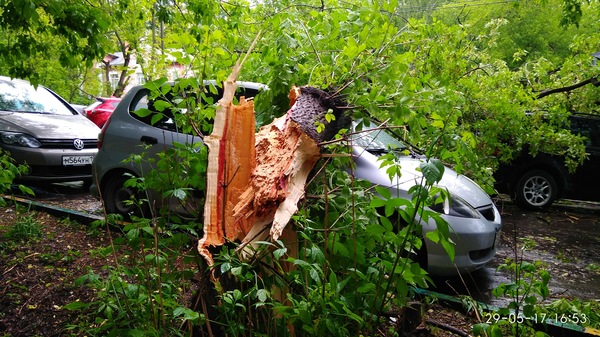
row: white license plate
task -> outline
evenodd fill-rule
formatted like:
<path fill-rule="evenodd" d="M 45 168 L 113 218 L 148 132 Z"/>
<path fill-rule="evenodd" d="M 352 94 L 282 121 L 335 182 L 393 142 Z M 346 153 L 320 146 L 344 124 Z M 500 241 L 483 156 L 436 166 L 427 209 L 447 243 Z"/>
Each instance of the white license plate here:
<path fill-rule="evenodd" d="M 63 156 L 62 159 L 62 165 L 65 166 L 79 166 L 92 164 L 92 162 L 94 158 L 94 156 Z"/>

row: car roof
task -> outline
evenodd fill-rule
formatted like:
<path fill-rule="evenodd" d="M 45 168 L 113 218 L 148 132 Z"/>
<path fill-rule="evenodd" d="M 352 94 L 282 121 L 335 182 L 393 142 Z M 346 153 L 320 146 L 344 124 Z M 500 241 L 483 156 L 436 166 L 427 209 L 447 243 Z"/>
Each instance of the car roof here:
<path fill-rule="evenodd" d="M 256 82 L 246 81 L 236 81 L 237 86 L 243 88 L 247 89 L 251 89 L 259 91 L 264 91 L 269 90 L 269 87 L 265 84 Z M 216 86 L 218 85 L 216 80 L 205 80 L 203 81 L 204 85 L 206 85 L 211 84 Z M 135 89 L 143 88 L 145 87 L 142 83 L 142 85 L 138 85 L 133 88 Z M 168 84 L 173 85 L 176 83 L 174 82 L 169 80 Z"/>

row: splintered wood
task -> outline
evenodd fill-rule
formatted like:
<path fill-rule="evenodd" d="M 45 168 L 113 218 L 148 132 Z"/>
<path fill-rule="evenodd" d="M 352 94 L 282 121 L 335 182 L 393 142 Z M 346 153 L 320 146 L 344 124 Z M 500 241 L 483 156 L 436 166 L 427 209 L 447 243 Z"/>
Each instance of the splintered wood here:
<path fill-rule="evenodd" d="M 208 248 L 220 246 L 229 241 L 240 242 L 246 256 L 252 252 L 252 243 L 266 239 L 277 240 L 283 233 L 292 216 L 297 210 L 297 204 L 304 194 L 306 181 L 309 174 L 320 157 L 320 148 L 318 143 L 332 137 L 343 126 L 348 124 L 350 120 L 338 114 L 338 121 L 328 125 L 323 132 L 316 132 L 315 123 L 326 123 L 324 115 L 334 107 L 335 103 L 324 91 L 308 87 L 293 87 L 290 93 L 291 109 L 283 116 L 264 127 L 255 135 L 254 104 L 241 99 L 238 106 L 231 104 L 236 85 L 233 75 L 224 84 L 224 96 L 219 102 L 213 133 L 204 140 L 209 149 L 209 157 L 207 177 L 207 191 L 204 215 L 204 237 L 199 241 L 198 250 L 212 266 L 214 261 Z"/>

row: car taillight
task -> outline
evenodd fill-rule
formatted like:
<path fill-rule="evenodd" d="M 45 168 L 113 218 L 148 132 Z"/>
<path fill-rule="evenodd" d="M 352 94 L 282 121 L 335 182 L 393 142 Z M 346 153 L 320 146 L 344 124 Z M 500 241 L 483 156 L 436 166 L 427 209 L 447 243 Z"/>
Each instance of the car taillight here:
<path fill-rule="evenodd" d="M 111 119 L 109 118 L 102 127 L 98 136 L 98 141 L 97 146 L 99 150 L 102 148 L 103 143 L 103 139 L 105 135 L 105 133 L 110 123 Z"/>

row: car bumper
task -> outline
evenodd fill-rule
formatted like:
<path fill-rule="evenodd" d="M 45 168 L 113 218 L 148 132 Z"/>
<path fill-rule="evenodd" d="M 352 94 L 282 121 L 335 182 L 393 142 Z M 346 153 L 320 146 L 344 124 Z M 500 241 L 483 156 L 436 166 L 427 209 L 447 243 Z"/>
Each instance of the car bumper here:
<path fill-rule="evenodd" d="M 4 147 L 11 155 L 16 164 L 25 164 L 30 167 L 30 171 L 27 175 L 14 179 L 17 181 L 58 182 L 86 180 L 91 180 L 91 164 L 83 164 L 63 165 L 63 157 L 75 157 L 89 159 L 94 157 L 97 153 L 97 149 L 85 149 L 78 151 L 63 149 L 49 149 L 14 147 Z"/>
<path fill-rule="evenodd" d="M 450 238 L 455 244 L 455 256 L 454 261 L 451 260 L 444 248 L 440 245 L 426 239 L 426 244 L 428 255 L 428 273 L 440 276 L 451 276 L 460 273 L 471 272 L 483 267 L 492 260 L 496 253 L 497 245 L 500 239 L 501 227 L 502 227 L 500 214 L 496 207 L 492 206 L 492 211 L 487 220 L 483 215 L 477 219 L 465 218 L 442 215 L 450 227 Z M 430 224 L 423 228 L 425 232 L 435 230 L 435 224 Z"/>

